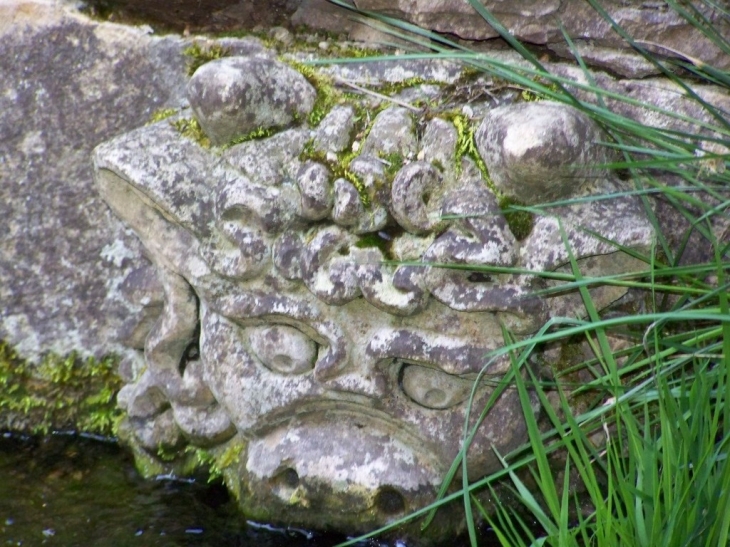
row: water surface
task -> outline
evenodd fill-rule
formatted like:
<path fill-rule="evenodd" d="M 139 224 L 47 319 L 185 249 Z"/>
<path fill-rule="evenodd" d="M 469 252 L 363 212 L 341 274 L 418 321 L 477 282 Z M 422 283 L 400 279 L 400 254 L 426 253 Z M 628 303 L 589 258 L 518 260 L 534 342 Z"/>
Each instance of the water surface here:
<path fill-rule="evenodd" d="M 245 521 L 221 484 L 208 484 L 205 480 L 193 481 L 166 480 L 146 481 L 139 477 L 130 456 L 114 444 L 70 435 L 51 435 L 39 439 L 5 434 L 0 436 L 0 546 L 121 547 L 328 547 L 344 540 L 342 536 L 328 535 L 256 525 Z"/>

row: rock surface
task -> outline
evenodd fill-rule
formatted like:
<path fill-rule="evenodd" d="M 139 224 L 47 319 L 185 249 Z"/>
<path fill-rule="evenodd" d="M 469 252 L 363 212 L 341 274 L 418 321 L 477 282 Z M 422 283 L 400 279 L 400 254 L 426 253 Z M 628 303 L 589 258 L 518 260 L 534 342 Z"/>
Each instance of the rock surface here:
<path fill-rule="evenodd" d="M 505 27 L 510 34 L 521 41 L 549 48 L 572 59 L 573 55 L 567 52 L 561 26 L 574 42 L 589 63 L 624 76 L 639 77 L 659 72 L 640 56 L 632 55 L 626 43 L 603 16 L 583 0 L 519 0 L 511 2 L 494 0 L 483 2 L 484 7 Z M 628 3 L 618 0 L 600 2 L 608 16 L 637 42 L 653 52 L 682 60 L 697 59 L 721 69 L 730 68 L 730 57 L 709 38 L 663 2 Z M 460 0 L 447 0 L 439 2 L 424 0 L 391 2 L 387 0 L 356 0 L 359 9 L 385 13 L 437 32 L 451 34 L 467 40 L 487 40 L 500 36 L 468 3 Z M 730 36 L 730 23 L 720 10 L 697 2 L 693 4 L 710 21 L 720 35 Z M 318 4 L 314 8 L 331 11 L 336 9 Z M 625 54 L 617 56 L 616 49 Z"/>
<path fill-rule="evenodd" d="M 571 107 L 547 101 L 504 106 L 494 109 L 485 117 L 476 133 L 477 146 L 486 164 L 487 169 L 496 187 L 506 196 L 517 202 L 528 204 L 547 203 L 579 193 L 582 187 L 602 176 L 605 170 L 597 167 L 611 162 L 616 157 L 603 144 L 609 139 L 588 116 Z"/>
<path fill-rule="evenodd" d="M 137 29 L 90 22 L 42 3 L 10 12 L 0 35 L 0 76 L 6 84 L 0 99 L 0 224 L 9 236 L 0 242 L 0 335 L 31 358 L 44 351 L 125 354 L 120 373 L 127 385 L 117 399 L 129 416 L 120 433 L 141 454 L 153 460 L 160 446 L 171 454 L 190 446 L 210 450 L 250 518 L 356 531 L 375 528 L 431 500 L 460 443 L 466 398 L 487 353 L 502 347 L 502 322 L 519 335 L 532 333 L 551 317 L 585 315 L 580 295 L 535 296 L 534 291 L 560 285 L 525 275 L 487 275 L 476 270 L 483 265 L 555 272 L 570 270 L 566 240 L 585 275 L 607 275 L 644 267 L 619 247 L 645 254 L 655 238 L 647 211 L 638 196 L 603 199 L 630 186 L 596 165 L 604 160 L 603 135 L 570 107 L 543 102 L 505 107 L 520 96 L 485 79 L 463 82 L 460 66 L 442 61 L 337 65 L 321 70 L 339 84 L 378 85 L 418 76 L 429 82 L 396 93 L 397 106 L 367 94 L 336 105 L 316 128 L 303 119 L 305 100 L 279 110 L 291 126 L 268 137 L 221 148 L 206 148 L 179 130 L 192 114 L 185 106 L 184 40 L 176 37 L 154 38 Z M 675 113 L 713 122 L 682 90 L 661 80 L 619 80 L 597 72 L 596 81 L 608 91 L 654 105 L 663 111 L 605 98 L 613 109 L 645 125 L 680 130 L 694 129 Z M 524 441 L 524 425 L 514 391 L 501 396 L 469 453 L 471 479 L 500 467 L 491 447 L 504 453 Z M 499 207 L 504 195 L 531 203 L 555 197 L 580 199 L 549 208 L 521 233 Z M 667 203 L 652 202 L 672 245 L 683 241 L 685 227 Z M 624 295 L 624 287 L 595 287 L 590 290 L 598 308 L 609 306 Z M 246 41 L 225 41 L 233 53 L 271 60 L 275 55 Z M 695 91 L 728 112 L 730 99 L 711 87 L 697 86 Z M 549 69 L 581 84 L 586 76 L 575 66 L 546 63 Z M 152 112 L 162 106 L 175 106 L 175 117 L 144 126 Z M 450 536 L 458 520 L 445 511 L 435 533 Z M 500 358 L 488 363 L 488 376 L 499 379 L 509 365 Z M 686 259 L 702 259 L 702 239 L 693 234 Z M 491 394 L 491 383 L 478 388 L 477 406 Z M 97 189 L 91 185 L 90 150 L 102 141 L 93 154 Z M 493 186 L 484 179 L 481 158 L 494 176 Z M 716 237 L 728 237 L 728 225 L 715 224 Z M 576 97 L 590 103 L 596 97 L 576 88 Z M 215 75 L 225 61 L 198 70 Z M 385 260 L 410 261 L 396 267 Z"/>
<path fill-rule="evenodd" d="M 4 235 L 0 241 L 0 337 L 13 345 L 22 356 L 34 358 L 47 350 L 65 354 L 74 350 L 99 356 L 125 350 L 118 342 L 132 340 L 144 309 L 158 312 L 162 303 L 160 288 L 135 236 L 114 218 L 93 187 L 89 155 L 95 144 L 146 122 L 152 113 L 163 107 L 179 106 L 184 99 L 184 42 L 178 37 L 153 38 L 141 29 L 89 22 L 52 2 L 29 2 L 0 7 L 0 19 L 3 23 L 0 39 L 0 80 L 3 90 L 0 94 L 0 229 Z"/>
<path fill-rule="evenodd" d="M 235 0 L 178 0 L 171 11 L 167 2 L 156 0 L 118 0 L 110 16 L 134 21 L 140 19 L 165 29 L 203 31 L 249 30 L 278 25 L 294 27 L 303 26 L 339 34 L 347 32 L 352 40 L 393 43 L 396 38 L 359 21 L 352 12 L 325 0 L 253 0 L 244 2 Z M 581 57 L 592 67 L 607 70 L 625 77 L 639 78 L 660 73 L 659 69 L 636 52 L 613 30 L 609 21 L 584 0 L 520 0 L 513 2 L 487 0 L 482 3 L 509 32 L 521 41 L 544 47 L 565 58 L 575 58 L 562 35 L 561 26 L 568 33 Z M 730 67 L 729 56 L 691 23 L 676 13 L 664 2 L 627 2 L 619 0 L 603 0 L 601 5 L 609 16 L 642 46 L 653 53 L 669 58 L 692 62 L 698 60 L 724 70 Z M 354 4 L 361 9 L 403 19 L 426 29 L 464 39 L 470 47 L 479 49 L 484 42 L 500 36 L 467 2 L 459 0 L 430 1 L 426 0 L 392 2 L 388 0 L 357 0 Z M 730 35 L 730 21 L 723 15 L 722 6 L 714 7 L 708 3 L 694 2 L 693 6 L 724 36 Z M 105 4 L 91 0 L 90 5 Z"/>
<path fill-rule="evenodd" d="M 199 68 L 188 82 L 187 91 L 188 99 L 198 121 L 213 143 L 220 145 L 258 130 L 283 127 L 307 116 L 315 103 L 316 92 L 301 74 L 282 62 L 269 59 L 252 57 L 225 57 L 206 64 Z"/>
<path fill-rule="evenodd" d="M 388 104 L 345 147 L 336 136 L 348 130 L 347 115 L 362 105 L 339 106 L 316 128 L 304 123 L 271 136 L 221 150 L 203 148 L 164 122 L 142 127 L 100 145 L 93 154 L 96 176 L 101 196 L 140 238 L 165 287 L 165 308 L 144 343 L 145 369 L 120 392 L 120 403 L 127 409 L 126 441 L 151 457 L 161 447 L 172 452 L 187 443 L 235 455 L 239 465 L 227 466 L 226 477 L 245 512 L 254 518 L 348 531 L 373 529 L 430 502 L 459 445 L 473 376 L 485 367 L 489 376 L 497 379 L 509 369 L 504 356 L 485 362 L 484 355 L 503 346 L 501 324 L 520 334 L 532 333 L 553 315 L 585 315 L 581 300 L 571 294 L 547 298 L 530 294 L 548 285 L 529 275 L 491 276 L 474 271 L 485 265 L 552 271 L 566 267 L 572 254 L 589 274 L 621 273 L 640 267 L 640 262 L 618 248 L 647 253 L 654 241 L 653 227 L 636 195 L 608 201 L 598 199 L 623 187 L 609 171 L 595 167 L 604 157 L 600 131 L 572 107 L 546 102 L 493 109 L 476 135 L 476 145 L 495 174 L 494 189 L 457 152 L 454 121 Z M 471 479 L 499 469 L 492 447 L 505 453 L 526 440 L 522 412 L 515 391 L 502 394 L 474 439 L 468 460 Z M 532 199 L 583 197 L 572 205 L 549 208 L 518 241 L 500 208 L 495 190 L 511 195 L 510 184 L 528 188 Z M 624 295 L 624 288 L 590 289 L 600 309 Z M 216 82 L 215 72 L 229 70 L 225 63 L 213 62 L 197 72 Z M 432 539 L 446 537 L 461 526 L 456 521 L 434 528 Z M 527 152 L 519 155 L 505 130 L 515 128 Z M 385 263 L 390 253 L 424 265 Z M 486 385 L 477 390 L 476 404 L 483 403 L 493 390 Z M 268 78 L 261 74 L 252 95 L 268 88 Z M 429 138 L 417 139 L 416 128 L 428 122 Z M 336 149 L 358 151 L 338 158 Z"/>

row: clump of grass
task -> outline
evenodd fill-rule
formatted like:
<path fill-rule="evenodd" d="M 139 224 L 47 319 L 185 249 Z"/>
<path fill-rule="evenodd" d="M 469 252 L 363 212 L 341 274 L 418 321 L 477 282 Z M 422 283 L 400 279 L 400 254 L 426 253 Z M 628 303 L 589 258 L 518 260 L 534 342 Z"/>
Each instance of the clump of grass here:
<path fill-rule="evenodd" d="M 730 154 L 707 151 L 730 143 L 730 120 L 717 107 L 704 101 L 674 71 L 683 69 L 695 79 L 730 89 L 730 75 L 703 63 L 672 60 L 673 70 L 667 69 L 617 25 L 596 0 L 587 1 L 637 51 L 641 53 L 706 111 L 707 119 L 690 120 L 654 105 L 645 105 L 598 87 L 567 34 L 565 38 L 586 76 L 586 85 L 551 74 L 529 50 L 519 43 L 478 0 L 469 0 L 475 11 L 530 63 L 531 68 L 515 67 L 465 49 L 443 37 L 382 15 L 366 14 L 374 24 L 388 27 L 395 36 L 432 48 L 434 58 L 463 61 L 474 74 L 485 73 L 527 93 L 521 100 L 549 99 L 577 107 L 605 129 L 624 160 L 604 167 L 626 171 L 635 187 L 624 194 L 638 194 L 657 232 L 657 247 L 644 254 L 616 246 L 644 262 L 645 270 L 597 279 L 585 278 L 572 254 L 569 273 L 530 272 L 564 282 L 542 294 L 573 291 L 582 297 L 587 319 L 555 317 L 531 337 L 516 341 L 505 328 L 505 346 L 486 358 L 509 354 L 512 367 L 485 408 L 470 410 L 479 413 L 476 425 L 465 430 L 463 447 L 443 481 L 439 501 L 392 524 L 388 529 L 426 515 L 425 527 L 439 506 L 461 498 L 472 545 L 478 545 L 473 510 L 482 514 L 504 546 L 529 546 L 727 545 L 730 539 L 730 471 L 727 455 L 730 442 L 730 264 L 730 242 L 717 240 L 711 223 L 719 214 L 727 218 Z M 491 402 L 506 389 L 518 390 L 530 442 L 512 453 L 499 455 L 505 469 L 470 484 L 464 478 L 459 491 L 447 494 L 458 471 L 468 477 L 465 454 L 479 424 L 488 418 Z M 537 349 L 547 344 L 575 343 L 577 337 L 596 357 L 557 372 L 550 382 L 532 372 Z M 641 313 L 601 318 L 588 288 L 609 283 L 645 292 L 646 309 Z M 648 199 L 654 193 L 675 206 L 688 223 L 687 233 L 679 249 L 672 247 L 656 220 Z M 618 115 L 606 106 L 607 99 L 646 108 L 664 117 L 693 122 L 697 132 L 678 133 Z M 725 51 L 730 52 L 730 42 L 711 27 L 697 8 L 669 0 L 667 5 Z M 712 258 L 704 264 L 681 265 L 682 250 L 692 229 L 699 231 Z M 475 147 L 462 119 L 458 149 L 468 156 Z M 669 188 L 655 179 L 660 170 L 682 178 L 685 186 Z M 613 352 L 610 336 L 617 333 L 635 342 L 618 353 Z M 473 266 L 484 273 L 510 273 L 509 269 Z M 533 398 L 539 399 L 544 423 L 535 416 Z M 578 376 L 592 378 L 578 386 L 565 379 Z M 489 509 L 480 501 L 484 495 L 497 501 Z M 507 487 L 512 501 L 499 504 Z M 571 481 L 581 484 L 576 492 Z"/>

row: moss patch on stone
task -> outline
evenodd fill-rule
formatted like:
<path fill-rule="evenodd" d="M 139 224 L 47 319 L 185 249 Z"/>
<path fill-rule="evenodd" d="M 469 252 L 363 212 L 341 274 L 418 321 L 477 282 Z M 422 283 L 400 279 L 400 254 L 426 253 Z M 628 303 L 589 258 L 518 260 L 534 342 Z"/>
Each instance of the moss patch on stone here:
<path fill-rule="evenodd" d="M 188 76 L 192 76 L 199 67 L 211 61 L 232 55 L 230 50 L 218 44 L 213 44 L 207 47 L 201 46 L 198 42 L 194 42 L 192 45 L 183 50 L 183 54 L 188 58 L 186 69 Z"/>
<path fill-rule="evenodd" d="M 475 139 L 476 127 L 468 117 L 461 113 L 452 111 L 442 114 L 443 118 L 451 122 L 457 130 L 457 141 L 455 155 L 455 168 L 457 173 L 461 172 L 463 158 L 468 157 L 475 163 L 487 185 L 497 198 L 500 209 L 504 210 L 504 215 L 508 225 L 514 236 L 519 240 L 525 239 L 532 231 L 534 224 L 534 215 L 528 211 L 511 209 L 522 206 L 523 204 L 505 197 L 495 185 L 489 174 L 485 163 L 478 151 Z"/>
<path fill-rule="evenodd" d="M 305 145 L 299 157 L 300 161 L 315 161 L 323 164 L 328 167 L 333 176 L 334 180 L 342 178 L 351 183 L 357 189 L 362 205 L 367 208 L 371 205 L 371 197 L 368 193 L 362 180 L 353 172 L 349 168 L 350 163 L 357 155 L 357 153 L 351 152 L 343 152 L 337 155 L 335 160 L 331 160 L 325 152 L 316 149 L 312 140 L 310 140 Z"/>
<path fill-rule="evenodd" d="M 535 224 L 535 218 L 534 214 L 528 211 L 517 209 L 525 204 L 512 200 L 503 196 L 499 196 L 498 201 L 503 212 L 507 223 L 512 233 L 518 241 L 523 240 L 529 236 Z"/>
<path fill-rule="evenodd" d="M 205 133 L 199 123 L 195 118 L 182 118 L 170 123 L 181 135 L 194 141 L 204 148 L 211 148 L 211 142 L 209 138 Z"/>
<path fill-rule="evenodd" d="M 64 357 L 49 353 L 36 365 L 23 360 L 4 341 L 0 341 L 0 419 L 5 428 L 33 433 L 45 434 L 54 430 L 70 430 L 107 436 L 113 435 L 115 426 L 122 413 L 116 406 L 115 397 L 122 384 L 121 379 L 115 374 L 117 359 L 111 356 L 99 360 L 92 358 L 82 359 L 74 353 Z"/>
<path fill-rule="evenodd" d="M 547 95 L 538 91 L 530 89 L 523 89 L 520 94 L 516 102 L 535 102 L 550 99 Z M 554 92 L 558 92 L 559 88 L 556 82 L 551 82 L 538 76 L 535 76 L 530 79 L 537 84 L 544 86 Z"/>
<path fill-rule="evenodd" d="M 433 80 L 427 80 L 421 77 L 411 77 L 400 81 L 383 83 L 379 88 L 379 92 L 386 95 L 394 95 L 404 90 L 421 85 L 431 84 L 434 85 L 443 86 L 444 83 Z"/>
<path fill-rule="evenodd" d="M 241 462 L 240 455 L 246 453 L 247 442 L 238 435 L 221 444 L 211 447 L 202 447 L 191 445 L 168 448 L 161 447 L 155 452 L 150 452 L 141 446 L 132 432 L 128 419 L 124 416 L 119 425 L 119 441 L 132 451 L 137 470 L 142 476 L 149 479 L 161 475 L 172 475 L 182 477 L 196 477 L 212 481 L 223 480 L 231 493 L 239 500 L 240 494 L 240 485 L 238 468 Z"/>
<path fill-rule="evenodd" d="M 151 114 L 149 119 L 146 125 L 151 125 L 169 118 L 176 114 L 178 110 L 174 108 L 164 108 L 155 111 Z"/>
<path fill-rule="evenodd" d="M 315 128 L 335 105 L 339 102 L 340 94 L 334 87 L 333 80 L 329 77 L 317 71 L 312 67 L 298 61 L 288 58 L 282 58 L 280 59 L 302 74 L 315 89 L 317 93 L 314 105 L 307 119 L 308 123 Z"/>
<path fill-rule="evenodd" d="M 259 127 L 247 134 L 236 137 L 222 147 L 223 149 L 229 148 L 235 145 L 244 143 L 249 141 L 267 138 L 278 132 L 280 128 L 271 127 L 269 128 Z"/>
<path fill-rule="evenodd" d="M 379 155 L 380 159 L 384 162 L 386 167 L 385 170 L 386 179 L 391 183 L 395 176 L 404 164 L 405 158 L 398 152 L 394 152 L 387 154 L 381 152 Z"/>

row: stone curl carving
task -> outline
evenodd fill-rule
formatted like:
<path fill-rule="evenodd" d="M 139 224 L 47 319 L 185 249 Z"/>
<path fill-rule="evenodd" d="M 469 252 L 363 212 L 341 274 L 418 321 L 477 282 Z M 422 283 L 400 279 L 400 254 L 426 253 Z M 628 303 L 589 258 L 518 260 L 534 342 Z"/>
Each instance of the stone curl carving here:
<path fill-rule="evenodd" d="M 410 129 L 416 122 L 403 108 L 388 108 L 378 115 L 358 157 L 348 165 L 357 181 L 334 177 L 327 165 L 301 155 L 309 141 L 324 150 L 338 150 L 352 126 L 353 109 L 339 106 L 326 131 L 301 124 L 266 139 L 235 145 L 218 154 L 195 145 L 166 122 L 144 127 L 97 147 L 94 157 L 97 183 L 106 203 L 140 236 L 166 288 L 166 306 L 145 344 L 146 371 L 121 391 L 120 402 L 127 410 L 132 442 L 154 454 L 160 445 L 172 450 L 186 443 L 236 451 L 236 458 L 226 475 L 244 510 L 253 518 L 354 531 L 374 528 L 433 500 L 442 477 L 459 449 L 472 380 L 486 366 L 487 379 L 499 379 L 509 367 L 504 358 L 486 362 L 485 354 L 502 346 L 502 324 L 521 335 L 536 331 L 551 315 L 581 313 L 580 301 L 570 294 L 546 298 L 533 294 L 546 284 L 532 275 L 484 274 L 473 270 L 482 265 L 551 272 L 569 261 L 563 234 L 587 276 L 629 270 L 636 266 L 619 248 L 649 249 L 654 235 L 639 202 L 631 196 L 607 201 L 580 200 L 550 207 L 522 241 L 514 237 L 491 189 L 473 170 L 439 169 L 444 157 L 455 163 L 456 138 L 450 151 L 433 146 L 432 137 L 421 142 Z M 570 107 L 550 103 L 496 108 L 481 122 L 476 141 L 497 187 L 524 202 L 616 192 L 620 185 L 608 173 L 590 168 L 595 177 L 573 176 L 595 159 L 600 131 Z M 475 437 L 468 456 L 471 479 L 500 467 L 492 446 L 504 454 L 526 440 L 522 412 L 514 390 L 504 392 Z M 517 159 L 506 132 L 532 124 L 543 140 L 521 142 L 525 158 Z M 404 165 L 390 178 L 379 152 L 402 154 Z M 623 294 L 621 288 L 594 288 L 598 304 L 604 307 Z M 257 73 L 260 96 L 281 84 L 278 74 Z M 564 150 L 546 160 L 539 146 L 556 137 Z M 487 381 L 475 390 L 475 406 L 483 405 L 493 390 Z M 238 128 L 238 117 L 220 106 L 215 114 Z M 193 78 L 223 69 L 229 65 L 212 63 Z M 454 531 L 447 516 L 436 534 Z M 451 122 L 442 120 L 429 126 L 448 130 Z M 289 105 L 272 102 L 271 107 L 289 113 Z M 192 90 L 191 98 L 205 102 L 205 94 Z M 227 64 L 241 67 L 250 61 L 234 59 Z"/>

